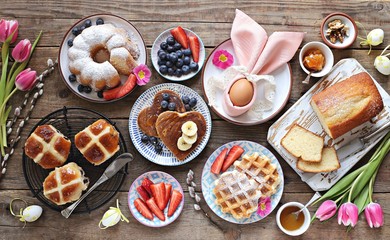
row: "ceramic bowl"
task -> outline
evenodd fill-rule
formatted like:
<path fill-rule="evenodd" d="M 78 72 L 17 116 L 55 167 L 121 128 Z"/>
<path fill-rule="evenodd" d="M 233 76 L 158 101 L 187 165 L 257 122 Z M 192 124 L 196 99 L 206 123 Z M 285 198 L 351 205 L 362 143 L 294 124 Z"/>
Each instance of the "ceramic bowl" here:
<path fill-rule="evenodd" d="M 310 42 L 304 45 L 301 50 L 299 56 L 299 60 L 301 68 L 308 74 L 311 72 L 304 66 L 303 62 L 304 56 L 307 51 L 311 49 L 318 49 L 321 51 L 325 58 L 325 65 L 321 71 L 315 72 L 312 73 L 311 76 L 316 77 L 321 77 L 329 73 L 333 66 L 334 62 L 334 57 L 332 52 L 330 48 L 324 44 L 323 43 L 314 41 L 315 42 Z"/>
<path fill-rule="evenodd" d="M 309 228 L 311 220 L 311 216 L 309 211 L 306 207 L 305 209 L 304 206 L 304 205 L 298 202 L 290 202 L 281 206 L 278 211 L 276 215 L 276 221 L 279 228 L 286 234 L 290 236 L 297 236 L 301 235 Z M 301 209 L 302 208 L 304 208 L 303 211 L 302 212 L 304 215 L 304 221 L 302 225 L 299 229 L 291 231 L 284 228 L 281 223 L 280 219 L 281 213 L 286 207 L 290 207 L 288 206 L 295 206 Z"/>
<path fill-rule="evenodd" d="M 339 49 L 343 49 L 348 47 L 352 45 L 355 40 L 356 40 L 358 31 L 357 28 L 355 21 L 348 15 L 344 13 L 340 12 L 336 12 L 329 15 L 323 19 L 321 26 L 321 36 L 323 40 L 329 47 Z M 327 30 L 329 29 L 328 24 L 329 23 L 337 19 L 341 20 L 349 29 L 348 32 L 348 36 L 344 36 L 344 40 L 342 44 L 339 40 L 338 42 L 332 43 L 326 35 Z"/>
<path fill-rule="evenodd" d="M 194 32 L 186 28 L 183 28 L 187 35 L 188 36 L 195 36 L 198 38 L 200 46 L 199 58 L 198 65 L 199 67 L 197 71 L 191 71 L 189 74 L 183 75 L 180 77 L 175 76 L 171 76 L 167 74 L 161 74 L 159 70 L 158 59 L 158 51 L 160 48 L 160 44 L 165 41 L 170 36 L 172 36 L 170 32 L 173 28 L 171 28 L 164 31 L 158 36 L 154 42 L 152 47 L 151 54 L 152 63 L 156 71 L 164 78 L 168 80 L 177 82 L 184 81 L 190 79 L 196 75 L 202 68 L 204 63 L 206 54 L 204 45 L 201 38 Z M 193 61 L 192 57 L 191 56 L 191 61 Z"/>

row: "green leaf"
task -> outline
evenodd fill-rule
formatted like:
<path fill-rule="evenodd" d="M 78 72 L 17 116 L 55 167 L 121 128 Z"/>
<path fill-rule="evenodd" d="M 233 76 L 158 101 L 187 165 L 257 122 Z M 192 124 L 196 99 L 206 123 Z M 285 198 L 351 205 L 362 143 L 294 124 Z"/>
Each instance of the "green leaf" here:
<path fill-rule="evenodd" d="M 389 151 L 390 149 L 390 138 L 387 136 L 390 136 L 390 131 L 386 136 L 384 141 L 380 144 L 378 153 L 373 155 L 369 162 L 367 163 L 367 167 L 364 171 L 355 181 L 351 189 L 350 200 L 352 201 L 359 195 L 369 182 L 372 177 L 377 170 L 380 166 L 383 160 Z"/>
<path fill-rule="evenodd" d="M 322 201 L 329 199 L 333 199 L 347 191 L 351 186 L 351 185 L 354 181 L 359 175 L 359 174 L 365 170 L 366 166 L 366 165 L 363 166 L 357 169 L 340 180 L 330 189 L 320 198 L 313 203 L 312 206 Z"/>

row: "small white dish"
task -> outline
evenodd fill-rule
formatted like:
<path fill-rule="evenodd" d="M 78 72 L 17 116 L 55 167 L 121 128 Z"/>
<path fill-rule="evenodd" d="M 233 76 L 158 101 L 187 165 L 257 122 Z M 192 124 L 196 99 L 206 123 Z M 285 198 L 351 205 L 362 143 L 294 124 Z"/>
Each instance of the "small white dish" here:
<path fill-rule="evenodd" d="M 190 79 L 196 75 L 202 68 L 204 63 L 206 54 L 204 45 L 201 39 L 197 34 L 190 30 L 186 28 L 183 28 L 187 35 L 188 36 L 195 36 L 199 39 L 200 47 L 198 66 L 199 66 L 198 70 L 195 72 L 190 72 L 190 73 L 186 75 L 182 75 L 181 77 L 174 76 L 170 76 L 167 74 L 161 74 L 159 70 L 158 59 L 158 51 L 160 48 L 160 44 L 165 41 L 170 36 L 172 36 L 170 32 L 173 28 L 171 28 L 164 31 L 158 36 L 154 42 L 152 47 L 151 54 L 152 63 L 156 71 L 157 72 L 164 78 L 171 81 L 177 81 L 175 82 L 184 81 Z M 191 56 L 191 61 L 193 61 L 192 57 Z M 184 49 L 183 47 L 182 50 Z"/>
<path fill-rule="evenodd" d="M 290 202 L 281 206 L 278 210 L 278 211 L 276 215 L 276 221 L 279 228 L 286 234 L 290 236 L 298 236 L 303 234 L 309 228 L 311 220 L 311 216 L 309 211 L 306 207 L 305 209 L 304 206 L 304 205 L 298 202 Z M 280 218 L 281 216 L 282 211 L 287 207 L 291 207 L 289 206 L 295 206 L 301 209 L 304 208 L 302 212 L 304 215 L 304 221 L 301 227 L 296 230 L 291 231 L 286 229 L 282 226 Z"/>
<path fill-rule="evenodd" d="M 311 76 L 316 77 L 322 77 L 329 73 L 333 66 L 334 62 L 334 57 L 332 52 L 330 48 L 323 43 L 315 41 L 311 42 L 309 42 L 303 46 L 299 54 L 299 62 L 302 69 L 308 74 L 311 72 L 304 66 L 303 61 L 306 52 L 311 49 L 317 49 L 321 51 L 325 58 L 325 65 L 321 71 L 315 72 L 312 73 Z"/>
<path fill-rule="evenodd" d="M 330 14 L 327 17 L 326 16 L 322 22 L 321 27 L 321 36 L 324 42 L 330 47 L 338 49 L 343 49 L 348 47 L 352 45 L 356 39 L 358 31 L 357 28 L 355 21 L 348 15 L 344 13 L 340 12 L 337 12 Z M 328 37 L 326 37 L 326 33 L 329 28 L 327 24 L 337 19 L 339 19 L 344 24 L 348 27 L 348 36 L 344 36 L 344 40 L 342 44 L 339 40 L 338 42 L 332 43 Z"/>
<path fill-rule="evenodd" d="M 184 193 L 182 188 L 179 182 L 172 176 L 167 173 L 159 171 L 151 171 L 143 174 L 138 177 L 132 184 L 129 190 L 128 195 L 128 204 L 130 211 L 136 220 L 142 224 L 149 227 L 163 227 L 173 222 L 178 218 L 182 211 L 184 206 Z M 142 182 L 146 177 L 154 183 L 158 183 L 162 182 L 167 183 L 172 185 L 172 189 L 180 192 L 183 196 L 181 201 L 179 205 L 174 214 L 170 217 L 167 216 L 169 203 L 163 212 L 166 219 L 165 221 L 162 221 L 155 216 L 153 220 L 147 219 L 140 214 L 136 208 L 134 204 L 135 200 L 140 197 L 137 191 L 137 187 L 141 186 Z"/>

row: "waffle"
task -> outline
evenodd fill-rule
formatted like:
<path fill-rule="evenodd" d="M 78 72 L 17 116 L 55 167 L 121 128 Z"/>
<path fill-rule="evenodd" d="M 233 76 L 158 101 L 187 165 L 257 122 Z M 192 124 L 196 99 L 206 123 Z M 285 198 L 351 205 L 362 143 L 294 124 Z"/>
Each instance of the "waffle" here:
<path fill-rule="evenodd" d="M 246 218 L 250 217 L 252 213 L 256 211 L 258 207 L 258 201 L 261 196 L 261 193 L 258 188 L 258 184 L 253 179 L 249 179 L 246 175 L 235 170 L 223 173 L 215 182 L 215 188 L 212 190 L 216 197 L 216 204 L 221 207 L 222 212 L 227 213 L 231 213 L 234 218 L 239 219 Z"/>
<path fill-rule="evenodd" d="M 246 154 L 243 156 L 241 161 L 236 161 L 234 164 L 236 170 L 240 172 L 245 173 L 249 178 L 254 180 L 258 183 L 258 187 L 262 194 L 262 196 L 269 196 L 273 195 L 276 191 L 276 189 L 280 182 L 279 174 L 278 174 L 276 165 L 272 164 L 270 159 L 266 155 L 259 156 L 259 153 L 256 152 L 251 155 Z"/>

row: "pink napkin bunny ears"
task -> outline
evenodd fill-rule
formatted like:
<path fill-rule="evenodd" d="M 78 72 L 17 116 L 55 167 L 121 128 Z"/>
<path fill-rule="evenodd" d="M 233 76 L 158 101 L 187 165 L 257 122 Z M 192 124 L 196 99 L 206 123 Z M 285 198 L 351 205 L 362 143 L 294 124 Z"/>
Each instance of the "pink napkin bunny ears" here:
<path fill-rule="evenodd" d="M 305 35 L 303 32 L 274 32 L 268 37 L 266 32 L 260 25 L 247 15 L 236 8 L 236 15 L 232 25 L 231 36 L 234 49 L 239 65 L 246 67 L 248 73 L 244 74 L 239 74 L 226 86 L 222 103 L 224 109 L 227 114 L 234 117 L 241 115 L 248 111 L 256 101 L 257 92 L 256 81 L 251 81 L 254 90 L 252 99 L 246 106 L 234 106 L 230 99 L 229 94 L 230 89 L 235 82 L 239 79 L 244 78 L 249 75 L 266 75 L 271 73 L 284 64 L 291 60 L 301 43 Z M 260 79 L 267 80 L 267 84 L 273 84 L 273 79 L 269 76 L 258 76 Z"/>

